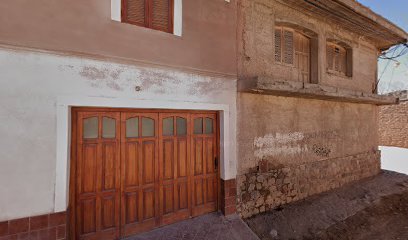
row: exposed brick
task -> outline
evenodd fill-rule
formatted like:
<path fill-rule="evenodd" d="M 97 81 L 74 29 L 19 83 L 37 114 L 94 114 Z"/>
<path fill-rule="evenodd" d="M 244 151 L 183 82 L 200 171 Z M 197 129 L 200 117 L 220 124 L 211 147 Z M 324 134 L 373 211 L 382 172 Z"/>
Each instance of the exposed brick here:
<path fill-rule="evenodd" d="M 4 221 L 6 222 L 0 222 L 0 237 L 3 236 L 9 235 L 8 234 L 8 225 L 9 225 L 8 221 Z"/>
<path fill-rule="evenodd" d="M 58 240 L 63 239 L 67 238 L 66 237 L 66 226 L 64 225 L 60 226 L 58 226 L 57 229 L 57 238 Z"/>
<path fill-rule="evenodd" d="M 61 225 L 65 225 L 66 223 L 66 217 L 67 217 L 65 212 L 62 212 L 58 213 L 50 214 L 49 222 L 49 226 L 52 227 Z"/>
<path fill-rule="evenodd" d="M 30 240 L 30 236 L 28 232 L 24 233 L 22 233 L 18 234 L 18 240 Z"/>
<path fill-rule="evenodd" d="M 30 218 L 30 231 L 35 230 L 41 229 L 48 228 L 49 220 L 48 222 L 49 217 L 48 213 L 47 215 L 45 215 L 33 217 Z"/>
<path fill-rule="evenodd" d="M 9 233 L 10 235 L 24 232 L 28 232 L 29 230 L 29 218 L 21 218 L 23 219 L 11 220 L 9 223 Z"/>
<path fill-rule="evenodd" d="M 223 214 L 226 216 L 233 214 L 237 213 L 236 212 L 236 206 L 234 205 L 235 206 L 230 206 L 225 208 L 224 210 L 223 208 Z"/>
<path fill-rule="evenodd" d="M 408 138 L 406 137 L 408 134 L 408 101 L 404 101 L 397 105 L 383 106 L 380 107 L 379 116 L 379 127 L 380 145 L 385 146 L 391 146 L 404 148 L 408 148 Z"/>
<path fill-rule="evenodd" d="M 0 240 L 23 240 L 27 239 L 32 240 L 56 240 L 58 235 L 58 240 L 62 240 L 66 239 L 66 215 L 65 211 L 60 213 L 37 216 L 26 218 L 18 219 L 0 223 L 0 233 L 5 234 L 0 236 Z M 48 220 L 52 220 L 52 225 L 56 226 L 50 226 L 51 222 Z"/>

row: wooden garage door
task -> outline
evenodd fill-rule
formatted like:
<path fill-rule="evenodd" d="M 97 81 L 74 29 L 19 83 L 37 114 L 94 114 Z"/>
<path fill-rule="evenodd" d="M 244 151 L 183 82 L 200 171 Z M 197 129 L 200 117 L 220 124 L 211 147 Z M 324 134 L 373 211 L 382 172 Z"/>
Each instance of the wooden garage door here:
<path fill-rule="evenodd" d="M 210 112 L 197 112 L 181 111 L 177 112 L 153 111 L 110 110 L 78 108 L 73 110 L 73 142 L 75 146 L 73 150 L 71 184 L 75 202 L 71 204 L 73 217 L 71 219 L 71 235 L 79 239 L 117 239 L 213 211 L 218 209 L 218 175 L 217 114 Z"/>

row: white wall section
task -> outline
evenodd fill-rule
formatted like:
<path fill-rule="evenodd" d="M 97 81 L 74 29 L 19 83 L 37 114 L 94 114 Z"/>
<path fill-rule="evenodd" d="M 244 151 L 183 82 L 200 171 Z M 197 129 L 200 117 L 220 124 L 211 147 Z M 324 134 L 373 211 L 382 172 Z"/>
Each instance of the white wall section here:
<path fill-rule="evenodd" d="M 201 74 L 170 69 L 146 67 L 92 60 L 78 57 L 59 56 L 46 53 L 36 53 L 23 50 L 0 49 L 0 85 L 0 104 L 0 150 L 2 154 L 0 161 L 0 182 L 9 184 L 0 184 L 0 221 L 66 210 L 68 201 L 70 133 L 70 106 L 86 106 L 173 109 L 202 109 L 221 111 L 221 170 L 223 179 L 236 178 L 236 80 L 219 76 L 206 76 Z"/>
<path fill-rule="evenodd" d="M 382 169 L 393 171 L 405 174 L 408 174 L 408 149 L 406 148 L 380 146 L 379 148 L 381 151 L 381 159 Z"/>

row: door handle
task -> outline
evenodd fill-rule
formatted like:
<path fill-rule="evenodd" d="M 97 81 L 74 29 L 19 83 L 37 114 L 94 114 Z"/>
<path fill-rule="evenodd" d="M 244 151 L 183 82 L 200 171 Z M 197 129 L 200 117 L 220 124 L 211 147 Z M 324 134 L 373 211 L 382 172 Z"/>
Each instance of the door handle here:
<path fill-rule="evenodd" d="M 217 170 L 218 168 L 218 161 L 217 157 L 215 157 L 214 162 L 214 169 Z"/>

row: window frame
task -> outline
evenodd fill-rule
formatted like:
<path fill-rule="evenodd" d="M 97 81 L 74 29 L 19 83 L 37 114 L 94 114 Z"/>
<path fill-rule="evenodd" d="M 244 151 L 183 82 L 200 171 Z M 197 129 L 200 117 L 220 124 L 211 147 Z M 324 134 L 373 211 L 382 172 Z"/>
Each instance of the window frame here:
<path fill-rule="evenodd" d="M 121 0 L 121 22 L 138 26 L 163 32 L 174 34 L 174 22 L 175 0 L 168 0 L 169 2 L 169 14 L 168 12 L 169 20 L 168 29 L 169 30 L 165 31 L 162 29 L 155 28 L 153 25 L 152 16 L 153 14 L 152 9 L 152 5 L 154 0 L 144 0 L 145 4 L 145 24 L 142 24 L 128 20 L 127 15 L 127 1 L 129 0 Z"/>
<path fill-rule="evenodd" d="M 326 40 L 326 62 L 325 64 L 326 68 L 326 72 L 333 75 L 346 78 L 352 78 L 353 74 L 353 67 L 352 48 L 345 44 L 340 43 L 333 41 L 328 40 L 327 42 Z M 336 58 L 336 49 L 339 49 L 339 52 L 343 50 L 345 59 L 344 60 L 344 71 L 340 70 L 336 70 L 336 60 L 341 61 L 342 60 Z M 330 68 L 329 63 L 328 54 L 329 48 L 333 48 L 332 65 Z"/>

